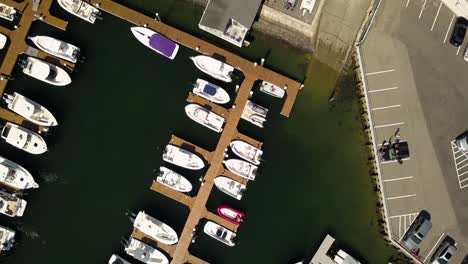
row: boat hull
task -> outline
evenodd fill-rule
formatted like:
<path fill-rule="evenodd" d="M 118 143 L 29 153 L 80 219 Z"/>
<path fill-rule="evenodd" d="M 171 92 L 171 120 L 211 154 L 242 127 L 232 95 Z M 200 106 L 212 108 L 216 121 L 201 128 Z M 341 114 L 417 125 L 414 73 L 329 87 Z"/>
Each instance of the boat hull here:
<path fill-rule="evenodd" d="M 163 160 L 172 164 L 188 169 L 193 170 L 197 170 L 201 169 L 205 167 L 203 160 L 195 154 L 191 152 L 176 146 L 172 145 L 167 145 L 164 152 L 163 156 Z"/>
<path fill-rule="evenodd" d="M 261 161 L 261 157 L 263 153 L 263 151 L 244 141 L 240 140 L 235 140 L 230 143 L 230 147 L 233 152 L 238 156 L 243 159 L 256 165 L 259 165 Z"/>
<path fill-rule="evenodd" d="M 245 215 L 245 214 L 233 208 L 228 206 L 222 205 L 217 208 L 217 212 L 219 216 L 228 221 L 237 225 L 240 225 L 242 222 L 243 218 Z"/>
<path fill-rule="evenodd" d="M 8 105 L 8 108 L 14 112 L 22 116 L 28 120 L 40 126 L 44 126 L 49 127 L 58 125 L 57 121 L 50 111 L 41 105 L 32 100 L 25 97 L 15 92 L 13 96 L 10 96 L 5 94 L 4 98 Z"/>
<path fill-rule="evenodd" d="M 132 264 L 119 256 L 115 254 L 113 254 L 109 260 L 108 264 Z"/>
<path fill-rule="evenodd" d="M 169 264 L 168 258 L 160 251 L 136 239 L 132 237 L 129 240 L 128 244 L 125 248 L 126 253 L 136 259 L 144 263 L 149 264 Z"/>
<path fill-rule="evenodd" d="M 4 205 L 0 211 L 3 214 L 10 217 L 22 217 L 24 214 L 27 205 L 26 201 L 1 190 L 0 193 L 0 199 Z M 7 202 L 11 203 L 15 203 L 15 204 L 14 208 L 10 208 Z"/>
<path fill-rule="evenodd" d="M 214 180 L 215 185 L 219 190 L 228 195 L 238 200 L 242 200 L 243 193 L 246 189 L 245 185 L 226 177 L 222 176 L 217 176 Z"/>
<path fill-rule="evenodd" d="M 192 91 L 193 93 L 210 101 L 219 104 L 225 104 L 229 102 L 230 101 L 230 97 L 228 93 L 222 88 L 218 86 L 201 79 L 197 79 L 196 83 Z"/>
<path fill-rule="evenodd" d="M 196 122 L 218 133 L 220 133 L 223 129 L 223 125 L 225 121 L 225 119 L 217 114 L 197 104 L 190 104 L 185 107 L 185 111 L 188 117 L 189 117 Z"/>
<path fill-rule="evenodd" d="M 236 233 L 220 225 L 210 221 L 206 221 L 204 228 L 204 233 L 217 240 L 225 244 L 226 245 L 231 247 L 235 245 L 234 238 L 235 240 L 236 234 Z M 221 231 L 223 235 L 218 235 Z"/>
<path fill-rule="evenodd" d="M 274 97 L 281 98 L 283 98 L 285 94 L 285 90 L 277 86 L 265 81 L 263 81 L 260 87 L 260 91 L 261 91 L 265 93 Z"/>
<path fill-rule="evenodd" d="M 69 43 L 47 36 L 37 36 L 28 38 L 41 50 L 47 53 L 70 62 L 75 63 L 77 62 L 78 56 L 80 49 L 77 47 Z"/>
<path fill-rule="evenodd" d="M 241 177 L 245 178 L 249 180 L 255 180 L 257 168 L 258 167 L 254 165 L 243 160 L 237 159 L 229 159 L 222 162 L 226 165 L 226 166 L 228 170 L 237 175 Z"/>
<path fill-rule="evenodd" d="M 134 223 L 134 227 L 145 234 L 157 241 L 164 244 L 171 245 L 178 243 L 178 236 L 174 229 L 170 227 L 170 226 L 155 218 L 146 214 L 144 211 L 140 211 L 135 219 Z"/>
<path fill-rule="evenodd" d="M 8 143 L 31 154 L 41 154 L 47 152 L 47 145 L 44 139 L 38 134 L 28 129 L 24 128 L 12 123 L 6 123 L 2 131 L 1 137 L 5 139 L 7 143 Z"/>
<path fill-rule="evenodd" d="M 0 13 L 0 18 L 1 18 L 5 19 L 9 21 L 13 21 L 15 17 L 16 13 L 16 10 L 12 7 L 2 3 L 0 3 L 0 7 L 4 10 L 1 12 Z"/>
<path fill-rule="evenodd" d="M 52 85 L 59 86 L 63 86 L 67 85 L 71 83 L 71 79 L 69 74 L 62 68 L 50 63 L 32 57 L 28 57 L 26 61 L 26 65 L 23 69 L 23 73 L 27 75 Z"/>
<path fill-rule="evenodd" d="M 131 30 L 136 39 L 140 42 L 147 47 L 163 56 L 172 60 L 176 57 L 180 46 L 173 41 L 166 37 L 148 28 L 142 27 L 132 27 Z"/>
<path fill-rule="evenodd" d="M 92 24 L 94 24 L 96 19 L 99 15 L 100 13 L 99 9 L 98 9 L 91 5 L 83 1 L 79 0 L 58 0 L 59 5 L 68 12 Z"/>
<path fill-rule="evenodd" d="M 226 82 L 232 82 L 231 76 L 234 70 L 232 66 L 224 63 L 211 57 L 204 55 L 199 55 L 191 58 L 198 69 L 216 79 Z"/>
<path fill-rule="evenodd" d="M 7 186 L 15 190 L 22 190 L 29 189 L 38 188 L 39 186 L 34 180 L 33 176 L 24 168 L 16 163 L 4 158 L 0 156 L 0 170 L 2 174 L 6 172 L 6 168 L 9 172 L 10 170 L 14 171 L 15 177 L 14 181 L 9 181 L 9 176 L 3 177 L 1 182 Z"/>
<path fill-rule="evenodd" d="M 0 50 L 2 50 L 6 45 L 7 41 L 7 37 L 4 35 L 0 33 Z"/>
<path fill-rule="evenodd" d="M 193 187 L 192 185 L 186 178 L 179 174 L 165 167 L 160 167 L 160 175 L 156 178 L 157 182 L 177 191 L 182 192 L 189 192 L 191 191 Z"/>

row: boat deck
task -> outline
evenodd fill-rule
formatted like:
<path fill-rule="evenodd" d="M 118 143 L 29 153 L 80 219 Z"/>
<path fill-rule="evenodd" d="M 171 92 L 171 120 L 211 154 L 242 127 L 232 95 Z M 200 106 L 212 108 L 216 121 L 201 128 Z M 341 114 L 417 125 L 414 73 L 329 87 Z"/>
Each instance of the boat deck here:
<path fill-rule="evenodd" d="M 34 21 L 40 20 L 60 29 L 65 30 L 67 25 L 67 22 L 51 15 L 49 10 L 54 0 L 42 0 L 36 12 L 31 8 L 32 4 L 32 1 L 25 1 L 20 3 L 10 0 L 2 0 L 2 2 L 19 10 L 21 14 L 21 18 L 17 25 L 17 29 L 11 30 L 0 26 L 0 32 L 8 37 L 9 40 L 7 48 L 7 52 L 2 62 L 0 69 L 0 96 L 2 95 L 9 81 L 13 81 L 11 75 L 20 55 L 23 54 L 31 54 L 35 50 L 27 45 L 26 40 L 31 26 Z M 30 128 L 31 126 L 26 119 L 6 109 L 0 108 L 0 117 L 4 120 L 24 126 L 26 122 Z M 36 57 L 47 60 L 53 59 L 51 56 L 40 51 L 37 50 Z M 74 69 L 74 65 L 57 58 L 53 58 L 55 60 L 62 65 L 66 64 L 66 67 L 70 70 Z M 35 126 L 39 132 L 45 128 Z"/>

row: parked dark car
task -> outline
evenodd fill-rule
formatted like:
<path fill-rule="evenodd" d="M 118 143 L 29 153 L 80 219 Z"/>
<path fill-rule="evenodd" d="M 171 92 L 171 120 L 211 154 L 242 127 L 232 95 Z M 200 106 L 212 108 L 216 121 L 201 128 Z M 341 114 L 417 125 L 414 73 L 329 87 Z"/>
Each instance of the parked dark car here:
<path fill-rule="evenodd" d="M 442 243 L 441 244 L 436 251 L 433 256 L 433 262 L 430 264 L 448 264 L 453 258 L 456 253 L 457 249 L 454 245 L 451 244 L 451 242 L 446 240 Z"/>
<path fill-rule="evenodd" d="M 396 142 L 389 144 L 387 143 L 382 146 L 380 150 L 381 155 L 381 159 L 384 161 L 395 160 L 400 160 L 404 159 L 409 158 L 410 154 L 408 144 L 408 142 L 404 141 L 398 141 L 400 142 Z"/>
<path fill-rule="evenodd" d="M 468 26 L 468 20 L 464 17 L 457 17 L 455 24 L 453 28 L 450 40 L 450 43 L 455 46 L 460 46 L 463 42 L 466 33 L 466 29 Z"/>

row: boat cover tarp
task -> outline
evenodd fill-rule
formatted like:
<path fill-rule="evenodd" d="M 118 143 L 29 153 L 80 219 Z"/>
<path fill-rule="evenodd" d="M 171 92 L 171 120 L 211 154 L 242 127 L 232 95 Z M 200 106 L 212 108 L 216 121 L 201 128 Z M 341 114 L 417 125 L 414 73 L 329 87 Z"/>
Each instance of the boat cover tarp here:
<path fill-rule="evenodd" d="M 209 84 L 206 84 L 203 90 L 204 92 L 205 93 L 209 95 L 213 96 L 215 95 L 217 90 L 216 87 L 213 86 Z"/>
<path fill-rule="evenodd" d="M 160 34 L 153 34 L 150 38 L 149 43 L 151 47 L 157 50 L 167 57 L 171 57 L 173 53 L 176 48 L 176 43 L 171 40 Z"/>

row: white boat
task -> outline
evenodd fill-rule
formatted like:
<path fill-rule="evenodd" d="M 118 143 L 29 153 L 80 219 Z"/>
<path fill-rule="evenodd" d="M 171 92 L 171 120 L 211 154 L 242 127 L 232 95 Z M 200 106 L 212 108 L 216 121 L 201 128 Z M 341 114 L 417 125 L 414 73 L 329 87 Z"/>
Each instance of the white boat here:
<path fill-rule="evenodd" d="M 70 13 L 90 23 L 94 24 L 95 20 L 99 17 L 100 13 L 99 9 L 81 0 L 58 0 L 59 5 L 64 9 Z"/>
<path fill-rule="evenodd" d="M 240 140 L 234 140 L 230 143 L 230 147 L 233 152 L 238 156 L 256 165 L 260 164 L 263 151 L 244 141 Z"/>
<path fill-rule="evenodd" d="M 28 75 L 37 79 L 53 85 L 59 86 L 63 86 L 67 85 L 71 83 L 71 79 L 69 74 L 62 68 L 48 62 L 31 57 L 28 57 L 23 64 L 23 73 Z"/>
<path fill-rule="evenodd" d="M 0 17 L 7 20 L 12 21 L 14 20 L 16 13 L 16 12 L 15 8 L 12 7 L 2 3 L 0 3 Z"/>
<path fill-rule="evenodd" d="M 272 96 L 279 98 L 283 98 L 285 94 L 285 90 L 273 84 L 266 81 L 262 81 L 260 88 L 260 92 L 261 91 Z"/>
<path fill-rule="evenodd" d="M 125 250 L 127 254 L 140 261 L 147 264 L 168 264 L 169 262 L 168 258 L 160 251 L 136 239 L 131 237 L 125 247 Z"/>
<path fill-rule="evenodd" d="M 184 168 L 192 170 L 197 170 L 201 169 L 205 167 L 205 165 L 202 159 L 194 153 L 173 145 L 167 145 L 163 154 L 163 160 L 165 161 Z"/>
<path fill-rule="evenodd" d="M 22 116 L 33 123 L 42 126 L 54 126 L 58 125 L 58 124 L 55 118 L 51 113 L 51 112 L 41 105 L 15 92 L 13 95 L 8 94 L 4 93 L 3 100 L 8 104 L 8 108 L 14 112 Z"/>
<path fill-rule="evenodd" d="M 0 255 L 2 251 L 7 251 L 12 249 L 14 245 L 15 241 L 14 236 L 15 238 L 15 231 L 12 230 L 2 226 L 0 226 Z"/>
<path fill-rule="evenodd" d="M 109 260 L 108 264 L 132 264 L 119 256 L 115 254 L 113 254 Z"/>
<path fill-rule="evenodd" d="M 144 211 L 140 211 L 134 221 L 133 226 L 137 229 L 143 233 L 159 242 L 164 244 L 171 245 L 178 243 L 178 236 L 174 229 L 162 222 L 158 220 L 151 216 L 147 215 Z"/>
<path fill-rule="evenodd" d="M 48 36 L 36 36 L 32 37 L 28 37 L 39 49 L 47 53 L 57 57 L 71 62 L 76 63 L 78 59 L 80 50 L 77 46 L 71 44 Z"/>
<path fill-rule="evenodd" d="M 228 93 L 222 88 L 218 86 L 208 82 L 202 79 L 197 79 L 193 89 L 193 93 L 210 101 L 219 104 L 224 104 L 229 102 L 230 101 L 230 97 Z"/>
<path fill-rule="evenodd" d="M 134 36 L 143 44 L 154 51 L 172 60 L 176 56 L 179 49 L 179 45 L 173 41 L 166 37 L 148 28 L 142 27 L 132 27 L 131 30 Z"/>
<path fill-rule="evenodd" d="M 220 133 L 223 129 L 223 125 L 225 121 L 225 119 L 217 114 L 197 104 L 189 104 L 185 107 L 185 111 L 188 116 L 193 120 L 198 123 L 214 131 Z"/>
<path fill-rule="evenodd" d="M 158 182 L 168 187 L 180 192 L 190 192 L 192 189 L 192 185 L 186 178 L 170 169 L 161 166 L 160 169 L 160 173 L 156 179 L 157 181 Z"/>
<path fill-rule="evenodd" d="M 10 217 L 19 217 L 23 216 L 27 203 L 26 201 L 8 193 L 0 190 L 0 213 L 1 213 Z"/>
<path fill-rule="evenodd" d="M 7 122 L 4 126 L 2 130 L 1 137 L 8 143 L 31 154 L 41 154 L 47 151 L 47 146 L 45 140 L 38 134 L 28 129 L 24 128 L 12 123 Z"/>
<path fill-rule="evenodd" d="M 209 56 L 203 55 L 199 55 L 194 57 L 190 57 L 193 61 L 196 67 L 203 72 L 219 80 L 226 82 L 232 82 L 231 76 L 234 70 L 232 66 L 222 62 Z"/>
<path fill-rule="evenodd" d="M 234 240 L 236 236 L 236 233 L 222 226 L 211 221 L 207 221 L 205 224 L 204 229 L 204 233 L 229 246 L 234 246 L 235 244 Z"/>
<path fill-rule="evenodd" d="M 268 109 L 263 107 L 248 100 L 241 116 L 241 118 L 250 122 L 253 124 L 263 128 L 263 124 L 266 120 L 266 116 L 268 112 Z"/>
<path fill-rule="evenodd" d="M 23 167 L 11 161 L 0 156 L 0 182 L 7 186 L 12 188 L 16 190 L 23 190 L 27 189 L 38 188 L 39 186 L 34 180 L 33 176 Z"/>
<path fill-rule="evenodd" d="M 229 159 L 222 162 L 226 165 L 227 169 L 237 175 L 242 177 L 253 181 L 255 178 L 257 170 L 257 166 L 254 165 L 246 161 L 239 159 Z"/>
<path fill-rule="evenodd" d="M 232 197 L 238 200 L 241 200 L 243 193 L 243 192 L 246 188 L 246 186 L 245 185 L 238 182 L 227 177 L 221 176 L 217 176 L 214 180 L 215 185 L 219 190 Z"/>
<path fill-rule="evenodd" d="M 4 34 L 0 33 L 0 50 L 1 50 L 5 47 L 7 42 L 7 38 Z"/>

